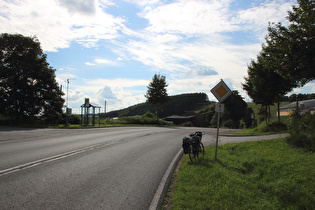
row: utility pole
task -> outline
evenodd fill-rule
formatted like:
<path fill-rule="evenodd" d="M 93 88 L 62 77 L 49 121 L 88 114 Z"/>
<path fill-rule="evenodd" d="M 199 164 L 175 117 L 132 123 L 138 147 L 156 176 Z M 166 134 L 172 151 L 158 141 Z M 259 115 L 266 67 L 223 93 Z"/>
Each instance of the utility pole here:
<path fill-rule="evenodd" d="M 66 82 L 67 82 L 67 96 L 66 105 L 68 109 L 68 105 L 69 95 L 68 96 L 69 89 L 69 77 Z"/>
<path fill-rule="evenodd" d="M 104 114 L 106 114 L 106 103 L 107 103 L 105 99 L 105 101 Z"/>
<path fill-rule="evenodd" d="M 66 105 L 66 126 L 68 126 L 69 117 L 71 116 L 71 112 L 73 111 L 69 108 L 69 86 L 70 80 L 69 78 L 66 80 L 67 84 L 67 90 Z"/>

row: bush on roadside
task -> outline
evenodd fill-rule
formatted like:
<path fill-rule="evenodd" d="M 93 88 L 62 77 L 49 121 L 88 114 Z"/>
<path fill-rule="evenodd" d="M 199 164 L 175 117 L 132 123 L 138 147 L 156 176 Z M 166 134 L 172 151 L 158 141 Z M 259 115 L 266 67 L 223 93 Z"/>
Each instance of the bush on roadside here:
<path fill-rule="evenodd" d="M 135 117 L 122 117 L 117 120 L 119 123 L 124 124 L 131 124 L 148 125 L 157 125 L 155 124 L 161 125 L 165 125 L 166 123 L 162 120 L 159 119 L 158 123 L 156 115 L 148 111 L 148 112 L 142 115 L 143 116 Z"/>
<path fill-rule="evenodd" d="M 191 122 L 186 122 L 182 124 L 181 125 L 181 126 L 186 127 L 193 127 L 193 123 Z"/>
<path fill-rule="evenodd" d="M 72 114 L 69 118 L 69 123 L 72 124 L 77 124 L 77 125 L 81 123 L 81 119 L 80 115 L 74 114 Z"/>
<path fill-rule="evenodd" d="M 66 122 L 66 115 L 65 113 L 61 113 L 58 115 L 52 116 L 45 118 L 45 123 L 48 124 L 52 125 L 57 124 L 65 124 Z M 80 115 L 74 114 L 72 114 L 68 119 L 68 123 L 71 124 L 76 125 L 74 124 L 79 125 L 81 123 L 81 119 Z"/>
<path fill-rule="evenodd" d="M 297 110 L 291 115 L 291 120 L 289 124 L 289 131 L 290 135 L 287 139 L 287 142 L 292 145 L 306 149 L 314 152 L 315 150 L 315 115 L 313 115 L 309 113 L 302 114 L 299 110 Z"/>
<path fill-rule="evenodd" d="M 45 123 L 45 124 L 49 125 L 62 124 L 66 123 L 64 122 L 66 121 L 62 119 L 65 119 L 65 114 L 63 113 L 61 113 L 57 115 L 51 115 L 43 118 L 43 119 Z"/>
<path fill-rule="evenodd" d="M 156 114 L 153 113 L 149 111 L 148 111 L 140 117 L 145 118 L 155 118 L 156 120 Z"/>
<path fill-rule="evenodd" d="M 281 122 L 272 122 L 272 123 L 267 125 L 266 127 L 266 131 L 269 132 L 277 132 L 286 131 L 288 130 L 287 125 Z"/>
<path fill-rule="evenodd" d="M 124 124 L 157 124 L 157 123 L 156 119 L 152 118 L 135 117 L 121 117 L 123 118 L 119 118 L 120 122 Z"/>
<path fill-rule="evenodd" d="M 275 122 L 277 121 L 273 122 L 267 125 L 267 124 L 263 122 L 258 126 L 254 129 L 254 131 L 259 132 L 264 132 L 266 133 L 271 132 L 269 133 L 277 132 L 275 133 L 280 132 L 284 132 L 288 130 L 287 125 L 281 122 Z"/>

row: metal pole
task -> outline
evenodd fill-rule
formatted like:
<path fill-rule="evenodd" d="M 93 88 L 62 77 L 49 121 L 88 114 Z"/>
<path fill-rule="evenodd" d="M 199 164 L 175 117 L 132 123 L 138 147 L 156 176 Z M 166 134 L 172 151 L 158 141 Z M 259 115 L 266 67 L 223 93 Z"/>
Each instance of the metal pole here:
<path fill-rule="evenodd" d="M 217 134 L 216 141 L 215 156 L 215 160 L 217 160 L 217 151 L 218 143 L 219 131 L 220 117 L 220 112 L 218 112 L 217 128 Z"/>
<path fill-rule="evenodd" d="M 69 101 L 68 97 L 69 83 L 69 79 L 67 79 L 67 98 L 66 105 L 68 109 L 68 99 Z"/>
<path fill-rule="evenodd" d="M 68 97 L 69 83 L 69 79 L 67 79 L 67 94 L 66 109 L 66 126 L 68 126 L 68 112 L 67 114 L 68 110 L 68 102 L 69 98 Z"/>

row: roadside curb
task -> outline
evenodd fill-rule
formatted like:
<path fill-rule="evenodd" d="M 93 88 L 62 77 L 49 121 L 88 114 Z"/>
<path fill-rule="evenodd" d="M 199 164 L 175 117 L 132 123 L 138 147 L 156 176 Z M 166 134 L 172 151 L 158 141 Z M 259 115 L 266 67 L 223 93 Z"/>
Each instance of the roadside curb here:
<path fill-rule="evenodd" d="M 163 202 L 169 186 L 171 182 L 171 180 L 173 173 L 176 168 L 179 161 L 183 155 L 183 151 L 181 148 L 172 161 L 164 174 L 162 179 L 152 200 L 150 205 L 149 210 L 154 210 L 161 209 L 163 204 Z"/>

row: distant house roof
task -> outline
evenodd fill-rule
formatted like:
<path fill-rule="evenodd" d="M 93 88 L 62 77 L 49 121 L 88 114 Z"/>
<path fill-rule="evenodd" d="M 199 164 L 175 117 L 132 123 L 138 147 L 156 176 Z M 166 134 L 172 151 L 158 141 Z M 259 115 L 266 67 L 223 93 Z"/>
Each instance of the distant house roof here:
<path fill-rule="evenodd" d="M 308 100 L 300 101 L 298 103 L 300 108 L 306 109 L 313 108 L 315 107 L 315 99 L 310 99 L 312 100 Z M 295 102 L 293 102 L 289 104 L 279 108 L 281 109 L 279 110 L 286 109 L 291 109 L 295 108 L 297 103 Z"/>
<path fill-rule="evenodd" d="M 308 100 L 300 101 L 299 100 L 298 105 L 301 110 L 301 111 L 306 112 L 311 111 L 315 109 L 315 99 L 310 99 L 312 100 Z M 296 102 L 292 102 L 292 103 L 286 105 L 282 107 L 280 107 L 280 112 L 283 114 L 281 115 L 286 115 L 293 111 L 296 107 L 297 103 Z"/>

